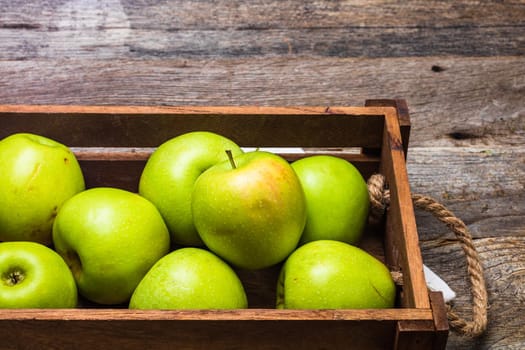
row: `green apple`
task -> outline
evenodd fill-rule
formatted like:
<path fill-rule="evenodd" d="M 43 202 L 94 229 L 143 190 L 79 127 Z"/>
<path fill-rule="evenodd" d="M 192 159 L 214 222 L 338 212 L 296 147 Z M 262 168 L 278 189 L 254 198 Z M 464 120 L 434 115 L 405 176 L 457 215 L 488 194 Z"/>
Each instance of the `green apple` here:
<path fill-rule="evenodd" d="M 76 195 L 67 201 L 57 215 L 53 229 L 53 240 L 55 249 L 64 259 L 73 272 L 80 294 L 90 301 L 102 304 L 120 304 L 128 301 L 135 288 L 150 268 L 163 256 L 168 253 L 170 245 L 168 230 L 159 212 L 153 204 L 137 194 L 119 189 L 102 187 L 90 189 Z"/>
<path fill-rule="evenodd" d="M 192 202 L 192 209 L 195 226 L 203 241 L 209 249 L 231 264 L 244 269 L 258 269 L 268 267 L 282 261 L 296 248 L 306 220 L 306 208 L 304 194 L 298 178 L 288 162 L 276 154 L 262 151 L 244 153 L 210 168 L 199 177 L 195 183 Z"/>
<path fill-rule="evenodd" d="M 191 211 L 191 197 L 194 184 L 198 177 L 207 169 L 219 162 L 227 160 L 225 150 L 229 149 L 235 155 L 242 153 L 241 149 L 231 140 L 215 133 L 203 131 L 197 131 L 184 134 L 171 139 L 162 144 L 156 149 L 148 160 L 139 181 L 139 194 L 150 200 L 158 208 L 166 223 L 170 232 L 173 243 L 189 246 L 202 246 L 202 242 L 194 226 Z"/>
<path fill-rule="evenodd" d="M 0 243 L 0 308 L 73 308 L 77 306 L 77 288 L 70 270 L 62 258 L 53 250 L 39 243 L 26 241 L 6 242 Z"/>
<path fill-rule="evenodd" d="M 368 188 L 365 181 L 359 171 L 349 162 L 344 159 L 327 155 L 316 155 L 307 157 L 293 162 L 292 166 L 299 178 L 305 193 L 307 206 L 307 218 L 305 228 L 301 240 L 301 244 L 312 241 L 324 239 L 341 241 L 352 244 L 357 243 L 361 237 L 367 222 L 369 206 Z"/>
<path fill-rule="evenodd" d="M 217 256 L 204 249 L 192 247 L 185 247 L 172 252 L 161 259 L 154 265 L 138 285 L 131 298 L 129 308 L 134 309 L 238 309 L 247 307 L 247 298 L 242 283 L 232 268 Z"/>
<path fill-rule="evenodd" d="M 51 244 L 51 235 L 53 222 L 57 213 L 64 201 L 85 188 L 83 175 L 80 167 L 74 155 L 68 147 L 48 138 L 38 135 L 26 133 L 21 133 L 8 136 L 0 141 L 0 241 L 32 241 L 48 245 Z"/>
<path fill-rule="evenodd" d="M 324 240 L 319 240 L 304 244 L 293 252 L 286 261 L 281 270 L 277 287 L 277 308 L 290 309 L 352 309 L 375 308 L 390 308 L 394 306 L 396 294 L 396 289 L 388 268 L 380 261 L 362 249 L 340 241 Z"/>

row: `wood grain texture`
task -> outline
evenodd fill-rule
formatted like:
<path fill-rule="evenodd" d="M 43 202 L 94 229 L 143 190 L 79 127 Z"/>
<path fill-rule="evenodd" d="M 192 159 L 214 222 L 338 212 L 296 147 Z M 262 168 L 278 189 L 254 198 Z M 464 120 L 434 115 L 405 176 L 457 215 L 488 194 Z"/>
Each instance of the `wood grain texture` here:
<path fill-rule="evenodd" d="M 0 99 L 6 104 L 167 105 L 315 105 L 319 106 L 340 105 L 362 105 L 366 99 L 375 97 L 406 98 L 412 120 L 411 146 L 445 146 L 493 144 L 522 145 L 525 137 L 525 104 L 523 97 L 525 86 L 525 57 L 468 58 L 446 57 L 364 59 L 350 58 L 345 59 L 300 57 L 282 58 L 250 58 L 209 60 L 98 60 L 64 59 L 33 61 L 4 61 L 0 66 Z M 444 70 L 436 73 L 431 69 L 436 64 Z"/>
<path fill-rule="evenodd" d="M 521 348 L 525 338 L 525 327 L 519 315 L 525 311 L 525 217 L 525 152 L 522 147 L 481 147 L 435 148 L 414 148 L 409 150 L 409 172 L 413 192 L 430 195 L 442 202 L 467 224 L 481 258 L 489 296 L 489 325 L 485 336 L 477 340 L 460 337 L 451 332 L 449 339 L 449 347 L 458 349 L 487 348 L 489 344 L 495 348 Z M 457 310 L 467 317 L 471 316 L 469 305 L 471 298 L 464 255 L 455 237 L 445 226 L 427 214 L 416 211 L 421 248 L 424 262 L 447 281 L 458 295 L 454 303 Z"/>
<path fill-rule="evenodd" d="M 376 0 L 364 2 L 354 1 L 315 1 L 271 0 L 267 1 L 255 0 L 248 3 L 239 0 L 195 1 L 172 0 L 169 5 L 153 0 L 140 1 L 126 0 L 121 1 L 89 2 L 58 0 L 52 0 L 39 3 L 24 1 L 6 1 L 2 7 L 5 12 L 3 26 L 18 29 L 37 29 L 45 26 L 49 20 L 69 22 L 71 28 L 83 18 L 88 18 L 110 24 L 115 28 L 123 25 L 117 21 L 112 21 L 110 10 L 123 11 L 135 24 L 135 28 L 150 29 L 158 28 L 171 29 L 208 29 L 213 30 L 239 28 L 263 29 L 268 28 L 308 28 L 360 26 L 364 27 L 385 26 L 399 27 L 404 26 L 465 26 L 482 27 L 512 25 L 518 26 L 523 24 L 525 8 L 521 0 L 472 2 L 468 1 L 419 1 L 399 2 Z M 55 14 L 68 15 L 61 19 Z M 84 11 L 74 13 L 77 8 Z"/>
<path fill-rule="evenodd" d="M 429 307 L 429 299 L 427 293 L 421 293 L 422 290 L 426 290 L 422 267 L 422 260 L 419 248 L 419 241 L 414 212 L 411 201 L 410 189 L 406 167 L 400 130 L 396 110 L 385 115 L 385 125 L 383 133 L 383 146 L 381 150 L 381 162 L 379 171 L 387 178 L 391 195 L 390 206 L 386 219 L 386 227 L 389 232 L 385 233 L 386 238 L 396 243 L 385 244 L 395 250 L 400 257 L 398 262 L 403 272 L 403 279 L 406 280 L 407 292 L 403 299 L 404 305 L 408 307 Z"/>
<path fill-rule="evenodd" d="M 31 334 L 31 340 L 24 347 L 17 346 L 16 349 L 36 349 L 48 350 L 60 348 L 86 350 L 98 348 L 103 344 L 109 349 L 144 349 L 144 344 L 153 349 L 223 349 L 242 350 L 247 348 L 242 344 L 251 343 L 250 349 L 285 349 L 296 348 L 313 350 L 327 348 L 334 349 L 347 349 L 350 342 L 355 349 L 366 349 L 381 350 L 389 347 L 388 340 L 395 335 L 395 321 L 300 321 L 289 327 L 282 327 L 282 321 L 271 320 L 250 322 L 242 321 L 211 321 L 195 322 L 186 320 L 178 321 L 118 321 L 101 331 L 99 323 L 95 321 L 53 321 L 44 323 L 30 320 L 15 326 L 0 321 L 3 332 L 3 338 L 8 346 L 4 349 L 12 349 L 9 344 L 19 343 L 20 338 Z M 236 337 L 232 338 L 232 330 Z"/>
<path fill-rule="evenodd" d="M 476 28 L 462 27 L 430 28 L 423 31 L 418 27 L 390 28 L 360 28 L 283 29 L 213 30 L 164 30 L 112 29 L 105 32 L 109 37 L 100 37 L 101 43 L 94 43 L 92 39 L 100 33 L 95 29 L 80 36 L 69 30 L 56 30 L 48 31 L 26 30 L 21 37 L 17 29 L 5 28 L 1 32 L 6 40 L 0 46 L 3 53 L 0 57 L 7 60 L 49 59 L 58 56 L 72 57 L 73 52 L 75 57 L 112 59 L 126 57 L 130 59 L 143 59 L 198 58 L 251 57 L 301 55 L 328 57 L 395 57 L 418 56 L 460 55 L 466 52 L 474 56 L 490 56 L 495 53 L 503 55 L 525 55 L 525 43 L 514 25 L 493 28 Z M 122 35 L 125 44 L 121 46 L 112 46 L 112 40 Z M 459 32 L 462 36 L 461 41 L 450 41 L 445 38 L 456 37 Z M 27 42 L 46 42 L 46 45 L 29 46 Z M 130 37 L 128 33 L 132 31 L 137 31 Z M 151 36 L 156 38 L 155 43 L 150 40 Z M 361 48 L 366 44 L 366 52 Z M 479 45 L 480 41 L 488 45 Z M 13 45 L 17 40 L 21 43 Z"/>
<path fill-rule="evenodd" d="M 175 1 L 168 6 L 162 4 L 126 1 L 88 2 L 77 1 L 48 1 L 44 6 L 28 4 L 6 6 L 0 27 L 5 38 L 0 47 L 5 59 L 34 59 L 59 55 L 70 55 L 101 58 L 112 58 L 126 56 L 130 58 L 211 57 L 230 57 L 280 55 L 290 54 L 345 57 L 382 57 L 454 55 L 483 56 L 524 54 L 525 46 L 523 31 L 525 27 L 525 5 L 521 2 L 505 4 L 494 2 L 473 6 L 464 1 L 454 5 L 439 1 L 409 5 L 379 1 L 364 6 L 358 3 L 282 1 L 260 2 L 249 5 L 240 1 Z M 498 12 L 507 16 L 497 16 Z"/>
<path fill-rule="evenodd" d="M 379 309 L 357 310 L 306 310 L 302 311 L 294 310 L 262 309 L 202 310 L 197 313 L 193 310 L 131 310 L 119 308 L 95 308 L 93 309 L 21 309 L 3 310 L 0 314 L 0 321 L 13 319 L 22 320 L 49 321 L 58 321 L 66 319 L 73 321 L 102 321 L 107 320 L 140 321 L 146 319 L 161 321 L 177 320 L 182 321 L 230 321 L 234 320 L 245 321 L 270 321 L 279 319 L 293 321 L 331 321 L 335 320 L 348 321 L 373 320 L 382 321 L 395 321 L 402 318 L 407 321 L 432 320 L 432 315 L 430 309 Z"/>
<path fill-rule="evenodd" d="M 155 147 L 172 138 L 187 132 L 204 130 L 219 133 L 231 139 L 242 147 L 357 147 L 380 148 L 382 139 L 383 117 L 385 110 L 394 111 L 392 107 L 283 107 L 279 108 L 250 106 L 242 107 L 148 107 L 118 107 L 112 108 L 97 106 L 11 106 L 0 106 L 0 115 L 3 126 L 0 132 L 0 138 L 18 132 L 34 132 L 56 139 L 73 147 Z M 322 135 L 319 130 L 325 131 Z"/>
<path fill-rule="evenodd" d="M 39 2 L 0 0 L 0 100 L 2 104 L 168 105 L 302 105 L 306 106 L 361 105 L 369 98 L 403 98 L 407 100 L 412 123 L 408 167 L 412 191 L 435 196 L 467 223 L 482 257 L 489 290 L 489 330 L 483 338 L 471 340 L 449 334 L 448 349 L 519 349 L 525 347 L 525 333 L 522 317 L 525 307 L 524 293 L 525 179 L 525 3 L 521 1 L 333 1 L 243 1 L 237 0 L 160 2 L 151 0 L 68 1 L 54 0 Z M 424 262 L 437 271 L 459 293 L 455 306 L 468 313 L 469 293 L 462 252 L 447 229 L 426 214 L 415 211 Z"/>

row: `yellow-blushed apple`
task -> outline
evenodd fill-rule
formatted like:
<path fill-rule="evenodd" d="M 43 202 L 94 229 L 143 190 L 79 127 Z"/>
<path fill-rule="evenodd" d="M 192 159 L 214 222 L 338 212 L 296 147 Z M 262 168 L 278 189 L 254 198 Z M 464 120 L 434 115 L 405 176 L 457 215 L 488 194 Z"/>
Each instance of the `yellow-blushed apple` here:
<path fill-rule="evenodd" d="M 33 241 L 50 246 L 52 240 L 51 235 L 53 222 L 64 201 L 85 189 L 83 174 L 75 156 L 68 147 L 56 141 L 43 136 L 27 133 L 17 133 L 0 140 L 0 241 Z"/>
<path fill-rule="evenodd" d="M 168 230 L 160 214 L 154 205 L 146 199 L 134 193 L 115 188 L 100 187 L 89 189 L 76 195 L 64 203 L 55 220 L 53 228 L 53 240 L 55 249 L 64 259 L 73 272 L 80 294 L 89 300 L 101 304 L 120 304 L 128 301 L 135 288 L 150 268 L 169 251 L 170 243 Z"/>
<path fill-rule="evenodd" d="M 263 151 L 255 151 L 242 154 L 209 168 L 196 180 L 192 200 L 192 210 L 195 227 L 207 247 L 223 259 L 239 268 L 250 269 L 260 269 L 274 265 L 285 259 L 296 247 L 304 227 L 306 216 L 306 208 L 304 194 L 298 178 L 288 162 L 278 155 Z"/>
<path fill-rule="evenodd" d="M 206 131 L 196 131 L 183 134 L 166 141 L 157 148 L 148 160 L 142 173 L 139 184 L 139 194 L 151 201 L 157 207 L 164 219 L 170 232 L 172 243 L 188 246 L 202 246 L 202 241 L 194 227 L 191 209 L 191 198 L 195 181 L 205 170 L 218 163 L 227 159 L 225 150 L 230 149 L 234 155 L 239 154 L 243 151 L 231 140 L 218 134 Z"/>

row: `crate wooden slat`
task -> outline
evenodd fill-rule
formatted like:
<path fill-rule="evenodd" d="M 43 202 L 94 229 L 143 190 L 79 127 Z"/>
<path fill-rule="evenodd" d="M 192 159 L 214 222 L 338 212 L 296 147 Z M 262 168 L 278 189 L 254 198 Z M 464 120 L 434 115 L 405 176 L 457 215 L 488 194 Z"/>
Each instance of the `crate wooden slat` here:
<path fill-rule="evenodd" d="M 353 142 L 365 147 L 379 148 L 381 144 L 381 135 L 376 132 L 383 125 L 380 117 L 373 118 L 373 108 L 367 109 L 316 107 L 135 107 L 63 106 L 0 106 L 0 113 L 3 119 L 2 126 L 2 134 L 9 134 L 21 129 L 45 134 L 70 146 L 127 147 L 154 147 L 175 135 L 205 128 L 231 138 L 244 146 L 263 147 L 279 146 L 328 147 L 339 147 L 348 142 L 348 135 L 352 136 Z M 341 118 L 352 118 L 352 123 L 341 123 Z M 293 132 L 301 129 L 301 133 Z"/>
<path fill-rule="evenodd" d="M 208 130 L 227 136 L 243 147 L 291 147 L 304 149 L 302 153 L 284 151 L 281 155 L 291 161 L 306 156 L 322 153 L 332 154 L 352 161 L 366 178 L 377 171 L 385 175 L 391 192 L 391 204 L 383 224 L 369 227 L 360 245 L 383 261 L 391 268 L 403 271 L 404 283 L 399 289 L 396 308 L 381 310 L 274 310 L 276 280 L 280 265 L 260 271 L 237 271 L 247 290 L 250 308 L 245 310 L 195 310 L 191 311 L 159 310 L 140 311 L 89 305 L 77 309 L 55 310 L 0 310 L 0 325 L 5 343 L 16 348 L 30 348 L 38 344 L 38 348 L 73 347 L 78 349 L 201 348 L 246 349 L 291 348 L 312 349 L 327 348 L 398 349 L 445 348 L 448 332 L 444 303 L 440 293 L 429 293 L 425 284 L 420 251 L 405 162 L 410 126 L 406 104 L 401 100 L 368 100 L 363 107 L 166 107 L 32 106 L 0 105 L 0 138 L 16 132 L 32 132 L 53 138 L 73 148 L 82 166 L 88 187 L 113 186 L 136 191 L 140 174 L 149 156 L 156 146 L 173 137 L 194 130 Z"/>

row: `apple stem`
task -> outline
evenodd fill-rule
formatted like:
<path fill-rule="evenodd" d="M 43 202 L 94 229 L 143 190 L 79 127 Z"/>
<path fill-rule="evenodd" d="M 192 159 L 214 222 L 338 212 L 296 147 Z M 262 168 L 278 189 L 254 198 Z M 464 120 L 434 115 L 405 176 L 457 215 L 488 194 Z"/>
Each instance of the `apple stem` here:
<path fill-rule="evenodd" d="M 231 150 L 227 149 L 229 150 L 225 150 L 226 153 L 230 162 L 232 169 L 236 169 L 237 168 L 235 163 L 233 157 Z"/>

